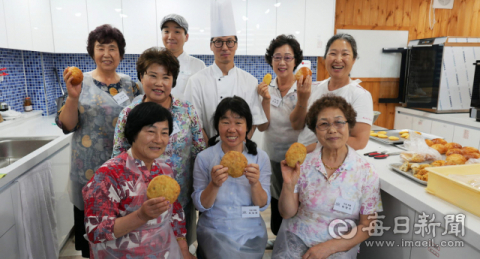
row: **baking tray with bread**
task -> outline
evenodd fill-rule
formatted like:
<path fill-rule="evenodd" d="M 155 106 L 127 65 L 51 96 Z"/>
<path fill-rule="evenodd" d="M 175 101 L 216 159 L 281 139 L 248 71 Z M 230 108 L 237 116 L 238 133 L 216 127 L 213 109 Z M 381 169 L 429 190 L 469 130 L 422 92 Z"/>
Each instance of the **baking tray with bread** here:
<path fill-rule="evenodd" d="M 370 139 L 372 139 L 386 144 L 390 144 L 394 145 L 399 144 L 403 144 L 405 140 L 409 139 L 410 135 L 410 134 L 414 134 L 414 133 L 422 135 L 425 139 L 434 139 L 439 138 L 443 139 L 442 137 L 431 134 L 421 132 L 407 129 L 399 129 L 397 130 L 378 130 L 374 131 L 374 130 L 370 131 Z"/>
<path fill-rule="evenodd" d="M 408 152 L 402 152 L 401 156 L 404 161 L 403 163 L 396 163 L 390 164 L 391 169 L 423 185 L 427 185 L 429 171 L 425 169 L 429 167 L 453 166 L 480 162 L 480 153 L 478 149 L 466 146 L 464 147 L 457 143 L 444 141 L 446 140 L 438 138 L 434 139 L 425 139 L 426 144 L 431 148 L 436 150 L 441 154 L 442 160 L 434 160 L 434 158 L 427 155 Z"/>

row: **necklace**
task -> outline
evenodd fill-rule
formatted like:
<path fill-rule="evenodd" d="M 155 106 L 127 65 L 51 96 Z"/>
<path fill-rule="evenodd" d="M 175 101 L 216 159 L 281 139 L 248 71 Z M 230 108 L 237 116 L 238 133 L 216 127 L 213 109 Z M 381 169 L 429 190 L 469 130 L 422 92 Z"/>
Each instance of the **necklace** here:
<path fill-rule="evenodd" d="M 347 154 L 346 154 L 344 159 L 340 165 L 336 167 L 331 167 L 326 164 L 323 160 L 323 154 L 322 152 L 322 156 L 321 158 L 322 162 L 326 168 L 332 170 L 336 170 L 341 167 L 341 166 L 345 160 L 348 155 L 348 146 L 347 148 Z"/>

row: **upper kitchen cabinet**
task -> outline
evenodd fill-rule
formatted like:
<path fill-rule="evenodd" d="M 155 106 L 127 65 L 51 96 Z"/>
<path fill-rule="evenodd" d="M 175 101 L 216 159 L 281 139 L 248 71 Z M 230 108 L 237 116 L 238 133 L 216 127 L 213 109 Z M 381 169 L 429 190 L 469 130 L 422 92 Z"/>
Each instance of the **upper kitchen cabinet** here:
<path fill-rule="evenodd" d="M 7 32 L 5 19 L 0 19 L 0 48 L 8 48 Z M 0 0 L 0 16 L 4 17 L 5 12 L 4 11 L 4 6 L 3 1 L 5 0 Z"/>
<path fill-rule="evenodd" d="M 250 0 L 248 3 L 247 12 L 248 16 L 247 25 L 247 55 L 264 55 L 268 46 L 269 46 L 271 40 L 276 37 L 276 22 L 277 10 L 276 6 L 277 2 L 276 0 Z"/>
<path fill-rule="evenodd" d="M 51 11 L 50 4 L 50 0 L 29 0 L 29 10 L 31 26 L 33 49 L 31 49 L 35 51 L 50 52 L 54 52 L 54 43 L 52 25 Z"/>
<path fill-rule="evenodd" d="M 7 30 L 8 48 L 13 49 L 32 50 L 33 48 L 31 27 L 29 9 L 29 0 L 17 0 L 13 1 L 9 0 L 4 0 L 3 4 L 5 15 L 5 21 Z"/>
<path fill-rule="evenodd" d="M 235 54 L 238 55 L 247 55 L 247 25 L 249 22 L 250 16 L 247 15 L 247 0 L 232 0 L 232 7 L 234 15 L 238 41 L 238 47 Z M 249 1 L 250 4 L 253 1 Z M 214 54 L 211 51 L 210 54 Z M 210 17 L 209 18 L 210 21 Z"/>
<path fill-rule="evenodd" d="M 122 0 L 123 29 L 124 35 L 126 42 L 126 54 L 140 54 L 148 48 L 158 46 L 157 40 L 157 36 L 160 32 L 156 17 L 156 4 L 155 0 Z"/>
<path fill-rule="evenodd" d="M 123 32 L 122 17 L 124 16 L 122 6 L 122 0 L 87 0 L 86 2 L 88 23 L 88 32 L 93 31 L 97 27 L 104 24 L 109 24 Z M 136 7 L 140 9 L 145 7 L 140 4 Z"/>
<path fill-rule="evenodd" d="M 305 32 L 305 40 L 304 45 L 302 45 L 304 56 L 324 56 L 326 44 L 334 34 L 335 14 L 335 0 L 306 0 Z"/>
<path fill-rule="evenodd" d="M 295 36 L 301 47 L 303 50 L 305 47 L 305 30 L 306 0 L 278 0 L 274 7 L 277 9 L 276 28 L 276 34 L 278 35 L 283 34 L 290 35 L 290 34 Z"/>
<path fill-rule="evenodd" d="M 189 54 L 200 54 L 204 55 L 212 54 L 209 43 L 211 35 L 210 32 L 210 0 L 197 0 L 193 1 L 189 0 L 156 0 L 156 8 L 157 22 L 156 27 L 158 31 L 158 45 L 164 47 L 162 39 L 162 34 L 160 30 L 160 23 L 164 16 L 173 13 L 179 14 L 185 18 L 189 24 L 189 28 L 188 32 L 189 36 L 188 42 L 185 43 L 184 50 Z"/>
<path fill-rule="evenodd" d="M 50 4 L 51 8 L 53 30 L 55 51 L 57 53 L 87 53 L 86 47 L 89 32 L 88 27 L 87 13 L 86 0 L 51 0 Z"/>

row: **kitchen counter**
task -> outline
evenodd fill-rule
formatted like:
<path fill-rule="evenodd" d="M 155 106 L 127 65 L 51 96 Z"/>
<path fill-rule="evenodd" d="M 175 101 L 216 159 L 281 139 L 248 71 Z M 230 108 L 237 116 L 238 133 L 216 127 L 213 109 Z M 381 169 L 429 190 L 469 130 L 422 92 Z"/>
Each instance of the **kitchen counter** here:
<path fill-rule="evenodd" d="M 2 138 L 15 137 L 55 137 L 55 139 L 38 149 L 8 166 L 0 169 L 0 174 L 5 174 L 7 175 L 0 180 L 0 190 L 21 175 L 45 159 L 70 143 L 71 139 L 71 135 L 65 135 L 62 131 L 54 122 L 55 115 L 41 117 L 42 111 L 33 111 L 22 118 L 14 120 L 0 123 L 0 135 Z"/>
<path fill-rule="evenodd" d="M 396 107 L 397 114 L 406 114 L 429 119 L 431 120 L 445 122 L 451 124 L 465 126 L 477 129 L 480 129 L 480 122 L 477 122 L 474 118 L 470 118 L 468 113 L 456 113 L 438 114 L 419 110 L 408 108 Z"/>
<path fill-rule="evenodd" d="M 477 249 L 477 255 L 480 255 L 480 251 L 478 251 L 478 244 L 480 244 L 480 217 L 466 211 L 452 204 L 426 192 L 426 186 L 420 184 L 390 169 L 388 164 L 401 162 L 401 158 L 397 155 L 391 156 L 385 159 L 377 159 L 366 157 L 369 162 L 374 165 L 380 178 L 380 186 L 382 191 L 390 195 L 418 213 L 414 218 L 410 218 L 411 222 L 418 223 L 418 214 L 424 212 L 428 215 L 435 214 L 436 222 L 442 223 L 441 227 L 444 228 L 444 217 L 447 215 L 455 215 L 462 213 L 466 215 L 465 220 L 465 236 L 458 236 L 459 239 L 464 241 Z M 365 149 L 356 151 L 362 155 L 367 152 L 388 150 L 392 152 L 401 150 L 395 147 L 371 140 L 370 140 Z M 384 211 L 386 206 L 389 204 L 384 204 Z M 472 204 L 472 206 L 478 206 L 478 204 Z M 461 250 L 464 248 L 456 248 L 455 249 Z M 421 258 L 412 256 L 411 258 Z M 411 233 L 414 230 L 410 229 Z M 437 233 L 437 236 L 441 235 Z"/>

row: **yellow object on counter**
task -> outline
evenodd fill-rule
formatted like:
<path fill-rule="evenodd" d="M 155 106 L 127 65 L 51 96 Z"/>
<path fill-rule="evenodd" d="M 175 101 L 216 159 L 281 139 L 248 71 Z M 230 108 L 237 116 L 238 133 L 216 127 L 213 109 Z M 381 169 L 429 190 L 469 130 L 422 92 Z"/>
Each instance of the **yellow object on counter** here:
<path fill-rule="evenodd" d="M 6 176 L 6 174 L 0 174 L 0 179 Z"/>
<path fill-rule="evenodd" d="M 379 136 L 377 135 L 379 134 L 372 132 L 374 133 L 370 133 L 370 136 L 375 137 Z"/>
<path fill-rule="evenodd" d="M 480 217 L 480 198 L 480 190 L 466 184 L 456 181 L 448 176 L 451 175 L 470 175 L 479 174 L 480 170 L 480 164 L 474 164 L 470 165 L 447 166 L 437 167 L 431 167 L 425 168 L 430 172 L 426 190 L 427 192 L 447 201 L 454 205 L 472 213 Z"/>
<path fill-rule="evenodd" d="M 384 134 L 380 134 L 380 132 L 377 137 L 382 138 L 388 138 L 388 136 Z"/>
<path fill-rule="evenodd" d="M 388 133 L 385 131 L 379 131 L 376 133 L 380 135 L 381 134 L 385 135 Z"/>
<path fill-rule="evenodd" d="M 399 138 L 395 136 L 391 136 L 389 137 L 388 138 L 388 139 L 394 141 L 399 140 Z"/>
<path fill-rule="evenodd" d="M 407 130 L 403 130 L 405 131 L 400 131 L 399 133 L 400 135 L 407 134 L 410 132 Z"/>

